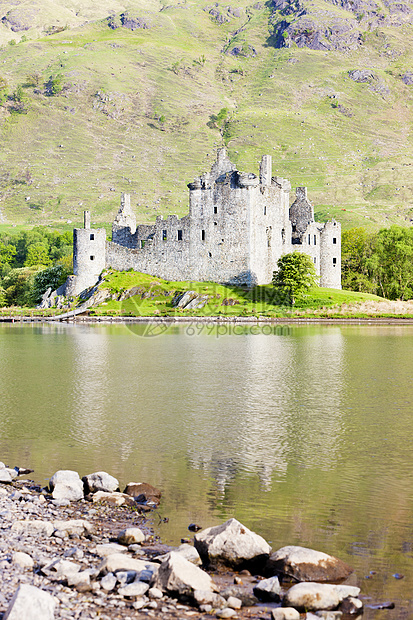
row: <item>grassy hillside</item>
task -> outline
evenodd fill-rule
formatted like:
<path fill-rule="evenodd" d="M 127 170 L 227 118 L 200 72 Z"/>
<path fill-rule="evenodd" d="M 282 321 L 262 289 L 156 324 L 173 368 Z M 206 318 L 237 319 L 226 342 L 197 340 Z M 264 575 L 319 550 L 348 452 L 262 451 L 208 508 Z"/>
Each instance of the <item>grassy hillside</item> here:
<path fill-rule="evenodd" d="M 274 7 L 262 1 L 252 5 L 242 0 L 229 13 L 225 5 L 218 5 L 218 17 L 209 12 L 217 7 L 196 0 L 185 2 L 144 1 L 90 4 L 84 0 L 33 3 L 0 2 L 0 42 L 0 77 L 7 81 L 9 96 L 21 85 L 24 99 L 20 106 L 9 97 L 0 108 L 0 225 L 50 224 L 70 227 L 81 222 L 82 209 L 90 207 L 95 224 L 108 224 L 118 208 L 120 191 L 131 192 L 133 205 L 141 221 L 153 221 L 158 214 L 187 213 L 187 182 L 209 167 L 223 138 L 210 119 L 225 107 L 229 112 L 225 136 L 230 155 L 241 170 L 256 171 L 262 153 L 273 154 L 273 174 L 289 178 L 293 185 L 307 185 L 318 216 L 323 220 L 335 215 L 345 226 L 362 225 L 377 227 L 395 222 L 409 225 L 413 214 L 413 147 L 410 126 L 413 115 L 413 86 L 404 83 L 401 77 L 413 69 L 413 28 L 408 22 L 369 29 L 361 24 L 362 43 L 350 51 L 322 51 L 296 47 L 274 48 Z M 346 21 L 349 12 L 321 0 L 304 3 L 316 15 L 326 7 Z M 120 25 L 119 17 L 127 7 L 131 17 L 147 27 L 131 30 Z M 47 96 L 46 82 L 61 73 L 63 90 L 54 96 Z M 348 75 L 354 69 L 371 70 L 373 77 L 364 83 L 355 82 Z M 107 18 L 110 12 L 117 29 L 110 29 Z M 28 30 L 12 30 L 10 24 L 15 24 Z M 50 31 L 68 27 L 60 32 L 46 35 Z"/>

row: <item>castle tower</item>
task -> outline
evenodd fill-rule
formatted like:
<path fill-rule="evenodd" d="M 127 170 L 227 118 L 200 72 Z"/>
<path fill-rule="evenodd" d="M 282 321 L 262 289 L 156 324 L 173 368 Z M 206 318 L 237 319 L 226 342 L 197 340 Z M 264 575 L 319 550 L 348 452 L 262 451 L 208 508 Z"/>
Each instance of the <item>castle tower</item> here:
<path fill-rule="evenodd" d="M 70 291 L 66 290 L 66 295 L 77 295 L 82 291 L 96 283 L 106 264 L 106 230 L 102 228 L 100 229 L 94 229 L 90 228 L 90 211 L 84 211 L 84 223 L 85 227 L 82 229 L 74 229 L 73 246 L 73 257 L 74 277 L 70 284 Z"/>
<path fill-rule="evenodd" d="M 341 289 L 341 224 L 334 219 L 325 223 L 324 227 L 321 231 L 320 248 L 320 287 Z"/>

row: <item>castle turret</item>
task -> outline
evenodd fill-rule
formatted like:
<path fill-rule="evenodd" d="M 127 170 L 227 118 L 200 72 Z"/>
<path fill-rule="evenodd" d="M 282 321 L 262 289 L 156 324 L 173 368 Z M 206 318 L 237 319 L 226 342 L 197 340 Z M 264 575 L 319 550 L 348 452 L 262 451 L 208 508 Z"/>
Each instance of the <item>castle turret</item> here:
<path fill-rule="evenodd" d="M 106 259 L 106 232 L 105 228 L 95 229 L 90 228 L 90 211 L 84 211 L 84 228 L 75 228 L 73 239 L 73 262 L 74 276 L 70 276 L 67 281 L 65 294 L 75 296 L 96 283 L 101 273 L 105 267 Z"/>
<path fill-rule="evenodd" d="M 320 245 L 320 287 L 341 289 L 341 224 L 333 219 L 333 220 L 326 222 L 321 232 Z"/>

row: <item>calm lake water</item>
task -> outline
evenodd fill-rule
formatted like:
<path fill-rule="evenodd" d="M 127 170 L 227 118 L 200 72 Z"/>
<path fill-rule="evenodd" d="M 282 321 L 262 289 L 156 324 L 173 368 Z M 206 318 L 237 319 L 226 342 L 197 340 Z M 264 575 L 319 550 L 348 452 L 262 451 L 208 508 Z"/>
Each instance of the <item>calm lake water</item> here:
<path fill-rule="evenodd" d="M 392 611 L 366 611 L 364 618 L 413 618 L 413 437 L 413 326 L 334 326 L 243 328 L 184 325 L 152 331 L 143 326 L 60 325 L 1 325 L 0 330 L 0 461 L 35 469 L 34 479 L 44 484 L 57 469 L 75 469 L 82 475 L 103 469 L 116 476 L 123 487 L 129 481 L 148 481 L 163 490 L 163 501 L 152 523 L 164 542 L 177 545 L 192 521 L 206 528 L 233 516 L 266 538 L 275 549 L 288 544 L 299 544 L 337 555 L 356 568 L 355 579 L 366 596 L 365 605 L 393 599 L 398 607 Z M 395 579 L 394 573 L 403 573 L 405 579 Z M 169 517 L 169 523 L 159 523 L 161 517 Z"/>

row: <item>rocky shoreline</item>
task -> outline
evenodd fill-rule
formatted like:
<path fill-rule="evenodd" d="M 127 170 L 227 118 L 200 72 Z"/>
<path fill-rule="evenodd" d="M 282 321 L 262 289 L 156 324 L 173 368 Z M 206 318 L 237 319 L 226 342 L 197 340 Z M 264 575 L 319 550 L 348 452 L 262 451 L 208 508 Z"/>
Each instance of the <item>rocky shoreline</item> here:
<path fill-rule="evenodd" d="M 50 479 L 48 488 L 42 488 L 31 480 L 21 480 L 20 476 L 29 474 L 31 470 L 11 469 L 0 463 L 0 511 L 2 534 L 0 544 L 2 587 L 0 595 L 0 617 L 4 620 L 38 620 L 94 618 L 105 620 L 157 617 L 162 618 L 222 618 L 274 620 L 324 619 L 333 620 L 356 616 L 364 611 L 350 566 L 338 559 L 313 550 L 292 546 L 273 551 L 264 539 L 233 519 L 221 525 L 202 530 L 194 523 L 187 528 L 196 535 L 176 549 L 163 545 L 148 526 L 148 515 L 161 501 L 161 492 L 147 483 L 129 483 L 122 494 L 117 479 L 104 472 L 97 472 L 81 479 L 75 471 L 58 471 Z"/>

